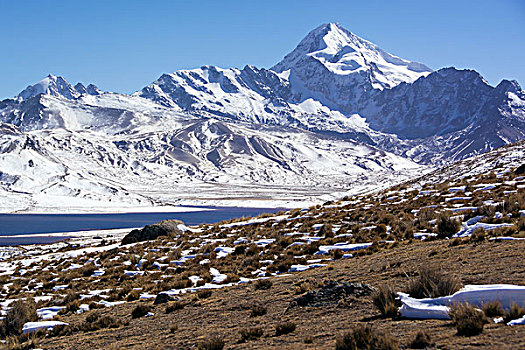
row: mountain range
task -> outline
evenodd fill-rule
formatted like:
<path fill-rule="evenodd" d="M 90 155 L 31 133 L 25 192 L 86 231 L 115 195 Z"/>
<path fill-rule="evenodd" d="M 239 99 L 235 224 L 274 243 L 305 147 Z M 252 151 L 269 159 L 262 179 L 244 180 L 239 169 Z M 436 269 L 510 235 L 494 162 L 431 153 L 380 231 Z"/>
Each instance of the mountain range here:
<path fill-rule="evenodd" d="M 70 84 L 64 78 L 51 75 L 14 97 L 0 102 L 0 212 L 24 211 L 125 210 L 129 208 L 183 204 L 270 205 L 294 206 L 340 195 L 383 187 L 421 173 L 525 138 L 525 93 L 516 81 L 504 80 L 495 87 L 491 86 L 476 71 L 445 68 L 434 71 L 421 63 L 409 61 L 388 53 L 336 24 L 330 23 L 314 29 L 280 62 L 268 70 L 249 65 L 241 69 L 227 69 L 211 66 L 165 74 L 132 95 L 103 92 L 94 85 Z"/>

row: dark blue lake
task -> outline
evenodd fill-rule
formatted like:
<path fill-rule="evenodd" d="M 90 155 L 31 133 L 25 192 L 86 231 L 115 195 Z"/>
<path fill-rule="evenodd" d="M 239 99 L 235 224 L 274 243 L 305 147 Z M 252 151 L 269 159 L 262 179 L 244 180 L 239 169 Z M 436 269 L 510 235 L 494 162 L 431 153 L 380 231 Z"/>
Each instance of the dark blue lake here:
<path fill-rule="evenodd" d="M 167 219 L 178 219 L 189 225 L 194 225 L 202 223 L 212 223 L 234 218 L 256 216 L 262 213 L 275 213 L 283 208 L 248 208 L 226 207 L 192 207 L 201 210 L 189 212 L 157 213 L 132 213 L 98 214 L 0 214 L 0 236 L 20 234 L 51 233 L 106 229 L 112 229 L 140 227 Z"/>

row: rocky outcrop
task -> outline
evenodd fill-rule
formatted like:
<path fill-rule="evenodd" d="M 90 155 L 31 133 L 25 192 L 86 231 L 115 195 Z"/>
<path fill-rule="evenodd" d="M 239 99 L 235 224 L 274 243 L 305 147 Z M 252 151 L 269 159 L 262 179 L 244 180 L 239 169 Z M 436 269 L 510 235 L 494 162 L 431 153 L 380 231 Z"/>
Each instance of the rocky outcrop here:
<path fill-rule="evenodd" d="M 184 223 L 179 220 L 164 220 L 156 224 L 148 225 L 141 229 L 137 229 L 133 230 L 128 234 L 124 237 L 121 243 L 123 245 L 144 241 L 153 240 L 161 236 L 167 236 L 170 234 L 179 234 L 183 232 L 178 226 Z"/>

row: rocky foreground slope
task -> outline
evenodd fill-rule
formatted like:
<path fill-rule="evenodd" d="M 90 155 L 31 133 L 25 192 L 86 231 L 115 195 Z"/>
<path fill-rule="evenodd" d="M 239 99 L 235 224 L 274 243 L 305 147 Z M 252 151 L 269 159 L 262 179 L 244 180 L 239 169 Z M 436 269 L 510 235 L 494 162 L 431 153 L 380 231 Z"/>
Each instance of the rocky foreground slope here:
<path fill-rule="evenodd" d="M 451 294 L 465 284 L 524 284 L 522 262 L 525 234 L 525 169 L 522 163 L 525 143 L 521 142 L 472 158 L 406 183 L 373 194 L 349 197 L 313 207 L 189 228 L 181 223 L 159 224 L 167 230 L 151 229 L 141 232 L 151 240 L 151 232 L 162 233 L 157 239 L 135 243 L 106 235 L 89 244 L 75 241 L 31 248 L 28 252 L 17 247 L 2 251 L 3 312 L 7 314 L 15 299 L 34 299 L 40 320 L 68 323 L 53 329 L 45 339 L 41 330 L 37 337 L 41 348 L 95 348 L 109 346 L 137 348 L 185 348 L 224 341 L 227 348 L 295 348 L 299 346 L 315 348 L 336 348 L 336 339 L 355 326 L 368 325 L 395 349 L 395 344 L 409 347 L 419 331 L 425 331 L 436 346 L 450 348 L 519 348 L 523 346 L 523 326 L 505 324 L 522 316 L 519 310 L 511 315 L 502 311 L 505 322 L 491 320 L 478 335 L 471 337 L 458 336 L 450 320 L 402 320 L 391 310 L 385 316 L 373 306 L 374 295 L 385 282 L 392 290 L 425 294 L 424 288 L 415 290 L 412 282 L 427 273 L 420 267 L 433 266 Z M 11 342 L 26 341 L 22 336 L 9 338 Z M 517 299 L 516 303 L 525 308 L 525 300 Z M 132 234 L 140 239 L 140 230 Z"/>

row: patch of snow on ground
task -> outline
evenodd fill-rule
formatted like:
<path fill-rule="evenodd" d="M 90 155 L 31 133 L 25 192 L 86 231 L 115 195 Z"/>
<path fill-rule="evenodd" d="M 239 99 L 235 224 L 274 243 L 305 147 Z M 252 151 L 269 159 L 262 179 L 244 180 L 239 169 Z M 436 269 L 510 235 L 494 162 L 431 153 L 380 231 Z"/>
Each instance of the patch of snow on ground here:
<path fill-rule="evenodd" d="M 25 323 L 22 330 L 24 334 L 25 334 L 37 331 L 41 329 L 51 330 L 56 326 L 64 325 L 68 325 L 69 324 L 64 322 L 58 321 L 41 321 L 39 322 L 29 322 Z"/>
<path fill-rule="evenodd" d="M 464 288 L 450 296 L 435 298 L 418 299 L 410 297 L 407 293 L 398 293 L 402 305 L 399 309 L 401 316 L 408 318 L 429 319 L 449 319 L 448 310 L 449 312 L 449 305 L 457 303 L 468 303 L 480 307 L 485 303 L 493 301 L 499 301 L 505 309 L 509 309 L 514 302 L 525 307 L 525 286 L 521 286 L 504 284 L 496 284 L 494 285 L 466 285 Z"/>

